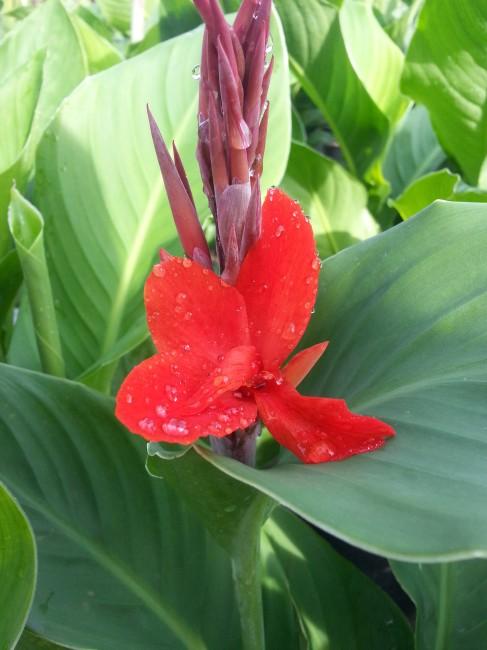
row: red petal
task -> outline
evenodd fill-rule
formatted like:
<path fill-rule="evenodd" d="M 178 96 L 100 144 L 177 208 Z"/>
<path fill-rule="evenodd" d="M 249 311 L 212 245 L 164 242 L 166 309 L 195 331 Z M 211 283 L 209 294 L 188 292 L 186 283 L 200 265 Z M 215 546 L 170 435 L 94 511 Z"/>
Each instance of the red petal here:
<path fill-rule="evenodd" d="M 282 371 L 284 378 L 296 388 L 307 375 L 322 356 L 328 345 L 328 340 L 305 349 L 296 354 L 287 364 Z"/>
<path fill-rule="evenodd" d="M 344 400 L 301 396 L 291 385 L 286 382 L 280 386 L 269 382 L 264 388 L 254 391 L 254 395 L 260 416 L 271 433 L 281 445 L 287 448 L 305 463 L 318 463 L 343 459 L 353 455 L 374 450 L 382 446 L 386 437 L 394 435 L 394 430 L 387 424 L 374 418 L 350 412 Z"/>
<path fill-rule="evenodd" d="M 256 420 L 256 406 L 252 400 L 234 396 L 232 390 L 223 392 L 223 382 L 215 382 L 215 369 L 210 363 L 201 363 L 201 359 L 189 353 L 181 352 L 175 357 L 166 353 L 153 356 L 133 369 L 123 383 L 117 395 L 116 416 L 130 430 L 148 440 L 174 442 L 187 445 L 201 437 L 209 435 L 225 436 L 240 428 L 245 428 Z M 256 371 L 249 367 L 250 360 L 255 358 L 255 349 L 250 347 L 233 350 L 221 364 L 228 378 L 224 388 L 239 387 L 250 373 Z M 203 392 L 202 385 L 206 388 Z"/>
<path fill-rule="evenodd" d="M 242 264 L 236 286 L 245 299 L 252 342 L 257 348 L 262 357 L 264 368 L 271 369 L 278 367 L 295 347 L 300 339 L 309 321 L 316 297 L 320 264 L 316 252 L 312 229 L 298 205 L 279 190 L 269 190 L 263 206 L 261 236 L 248 253 Z"/>
<path fill-rule="evenodd" d="M 221 359 L 232 348 L 250 343 L 246 312 L 243 299 L 236 289 L 228 285 L 210 270 L 203 268 L 196 262 L 187 259 L 173 258 L 155 266 L 146 283 L 145 290 L 145 300 L 148 324 L 156 347 L 159 352 L 176 357 L 182 352 L 190 352 L 194 360 L 194 367 L 210 361 L 215 367 Z"/>

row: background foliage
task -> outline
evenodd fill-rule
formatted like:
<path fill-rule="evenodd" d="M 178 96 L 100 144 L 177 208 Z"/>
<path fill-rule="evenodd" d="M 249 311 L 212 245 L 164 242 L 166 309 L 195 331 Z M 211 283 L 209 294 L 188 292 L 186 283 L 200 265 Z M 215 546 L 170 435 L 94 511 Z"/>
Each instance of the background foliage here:
<path fill-rule="evenodd" d="M 202 30 L 191 0 L 146 0 L 139 35 L 129 0 L 29 3 L 5 0 L 0 5 L 0 103 L 2 114 L 0 173 L 0 650 L 38 648 L 154 649 L 242 647 L 231 565 L 245 524 L 261 533 L 261 569 L 267 647 L 358 650 L 399 648 L 481 650 L 487 646 L 487 345 L 485 325 L 487 312 L 487 175 L 486 168 L 487 8 L 477 0 L 276 0 L 272 23 L 272 47 L 276 65 L 271 91 L 271 113 L 263 185 L 280 184 L 310 215 L 323 265 L 318 303 L 303 345 L 329 338 L 329 349 L 304 386 L 304 393 L 345 397 L 353 409 L 392 422 L 398 436 L 382 450 L 341 463 L 305 467 L 262 435 L 257 470 L 217 456 L 201 445 L 185 453 L 144 444 L 123 430 L 113 416 L 113 393 L 129 367 L 150 354 L 142 302 L 143 282 L 160 247 L 179 250 L 146 124 L 145 103 L 149 103 L 167 140 L 177 140 L 208 237 L 213 232 L 195 161 L 197 86 L 191 70 L 199 62 Z M 386 593 L 331 547 L 321 531 L 389 559 L 392 570 L 417 607 L 408 621 Z M 239 3 L 225 0 L 225 11 L 233 12 Z"/>

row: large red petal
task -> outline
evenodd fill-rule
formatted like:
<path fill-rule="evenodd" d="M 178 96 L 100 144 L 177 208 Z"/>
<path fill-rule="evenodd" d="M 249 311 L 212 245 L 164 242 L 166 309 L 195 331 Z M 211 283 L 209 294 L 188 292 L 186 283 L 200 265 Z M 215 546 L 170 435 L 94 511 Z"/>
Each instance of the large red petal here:
<path fill-rule="evenodd" d="M 386 437 L 394 435 L 394 430 L 387 424 L 372 417 L 351 413 L 344 400 L 301 396 L 289 383 L 285 382 L 280 386 L 273 382 L 254 392 L 259 414 L 269 430 L 279 443 L 288 449 L 305 463 L 318 463 L 343 459 L 353 455 L 374 450 L 384 445 Z"/>
<path fill-rule="evenodd" d="M 216 369 L 209 361 L 201 364 L 199 358 L 183 351 L 175 357 L 164 353 L 155 355 L 134 368 L 124 381 L 117 395 L 116 416 L 130 430 L 148 440 L 174 442 L 188 445 L 201 437 L 209 435 L 225 436 L 240 428 L 245 428 L 256 420 L 256 406 L 252 400 L 234 396 L 232 391 L 243 384 L 255 370 L 248 365 L 255 362 L 255 349 L 242 347 L 231 351 Z"/>
<path fill-rule="evenodd" d="M 177 356 L 183 351 L 188 351 L 202 363 L 209 361 L 217 365 L 218 359 L 232 348 L 249 343 L 249 335 L 247 317 L 243 298 L 236 289 L 223 282 L 216 274 L 191 260 L 174 257 L 166 260 L 155 266 L 145 285 L 145 300 L 148 324 L 157 350 L 168 355 Z"/>
<path fill-rule="evenodd" d="M 279 190 L 269 190 L 263 206 L 261 236 L 251 248 L 243 262 L 236 285 L 245 300 L 252 342 L 261 354 L 265 369 L 271 369 L 279 367 L 299 341 L 309 321 L 315 301 L 320 264 L 318 259 L 312 230 L 299 205 Z"/>

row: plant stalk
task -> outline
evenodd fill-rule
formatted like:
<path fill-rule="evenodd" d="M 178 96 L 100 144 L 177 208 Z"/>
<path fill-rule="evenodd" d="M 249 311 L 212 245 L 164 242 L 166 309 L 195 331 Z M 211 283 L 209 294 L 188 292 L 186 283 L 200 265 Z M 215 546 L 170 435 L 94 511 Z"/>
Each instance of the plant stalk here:
<path fill-rule="evenodd" d="M 261 573 L 260 542 L 262 525 L 269 515 L 274 504 L 266 497 L 262 496 L 256 499 L 253 506 L 247 514 L 242 523 L 241 530 L 237 543 L 232 554 L 232 572 L 236 599 L 239 610 L 243 650 L 265 650 L 265 642 L 263 608 Z"/>

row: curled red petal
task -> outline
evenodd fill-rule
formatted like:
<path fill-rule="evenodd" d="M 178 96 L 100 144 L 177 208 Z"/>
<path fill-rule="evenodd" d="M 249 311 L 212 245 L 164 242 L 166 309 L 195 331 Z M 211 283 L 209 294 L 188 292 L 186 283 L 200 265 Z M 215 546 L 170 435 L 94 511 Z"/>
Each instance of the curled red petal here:
<path fill-rule="evenodd" d="M 194 261 L 175 257 L 155 266 L 145 285 L 145 300 L 148 325 L 157 350 L 175 357 L 182 351 L 190 354 L 201 363 L 210 362 L 216 366 L 219 358 L 233 348 L 250 343 L 245 305 L 243 299 L 236 289 L 230 286 L 214 273 Z"/>
<path fill-rule="evenodd" d="M 213 386 L 214 392 L 212 397 L 206 393 L 198 406 L 196 406 L 197 391 L 215 369 L 210 364 L 193 355 L 182 352 L 175 357 L 165 354 L 158 354 L 144 361 L 133 369 L 122 384 L 116 399 L 116 417 L 131 431 L 151 441 L 176 442 L 182 444 L 190 444 L 199 438 L 210 435 L 221 437 L 252 424 L 256 418 L 256 407 L 254 402 L 241 396 L 235 397 L 232 391 L 221 393 L 221 385 Z M 236 375 L 241 369 L 233 367 L 234 375 L 229 385 L 239 384 Z"/>
<path fill-rule="evenodd" d="M 245 299 L 252 342 L 257 348 L 262 357 L 264 367 L 268 369 L 279 367 L 297 345 L 308 323 L 315 303 L 320 265 L 317 255 L 312 229 L 299 206 L 280 190 L 269 190 L 262 211 L 262 228 L 260 237 L 248 252 L 242 264 L 236 286 Z"/>
<path fill-rule="evenodd" d="M 328 345 L 328 340 L 305 349 L 296 354 L 287 364 L 282 371 L 284 378 L 296 388 L 307 375 L 322 356 Z"/>
<path fill-rule="evenodd" d="M 254 391 L 254 395 L 260 416 L 275 439 L 305 463 L 319 463 L 344 459 L 350 456 L 371 451 L 383 446 L 387 437 L 395 435 L 391 426 L 375 418 L 351 413 L 344 400 L 302 396 L 286 381 L 280 386 L 271 381 L 264 387 Z"/>

